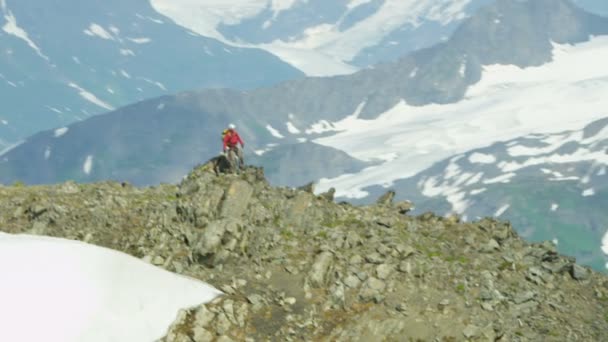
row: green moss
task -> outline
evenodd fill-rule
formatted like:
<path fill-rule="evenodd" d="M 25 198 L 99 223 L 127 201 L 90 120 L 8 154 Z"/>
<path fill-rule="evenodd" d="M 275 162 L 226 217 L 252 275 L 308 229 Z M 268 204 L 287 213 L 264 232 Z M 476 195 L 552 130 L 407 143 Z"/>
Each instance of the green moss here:
<path fill-rule="evenodd" d="M 462 284 L 458 284 L 455 289 L 456 293 L 461 294 L 459 295 L 464 295 L 465 291 L 465 285 L 461 283 Z"/>
<path fill-rule="evenodd" d="M 294 233 L 292 231 L 285 229 L 284 229 L 280 231 L 280 233 L 283 238 L 290 239 L 294 237 Z"/>
<path fill-rule="evenodd" d="M 15 181 L 12 186 L 17 187 L 19 187 L 20 188 L 25 186 L 24 182 L 20 181 Z"/>

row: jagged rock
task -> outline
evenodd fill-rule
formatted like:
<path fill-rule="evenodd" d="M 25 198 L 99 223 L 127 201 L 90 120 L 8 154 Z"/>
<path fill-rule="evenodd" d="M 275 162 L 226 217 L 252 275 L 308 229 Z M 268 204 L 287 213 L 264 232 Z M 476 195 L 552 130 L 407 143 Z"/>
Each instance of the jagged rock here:
<path fill-rule="evenodd" d="M 513 303 L 518 304 L 524 303 L 531 300 L 536 297 L 537 293 L 530 291 L 524 291 L 526 292 L 521 292 L 516 294 L 513 298 Z"/>
<path fill-rule="evenodd" d="M 211 342 L 215 339 L 212 333 L 204 328 L 199 326 L 194 326 L 192 330 L 193 332 L 193 342 Z"/>
<path fill-rule="evenodd" d="M 383 292 L 386 287 L 386 283 L 379 279 L 370 276 L 364 284 L 359 294 L 361 300 L 365 301 L 369 301 L 373 300 L 377 302 L 381 301 L 383 297 Z"/>
<path fill-rule="evenodd" d="M 309 193 L 314 194 L 315 184 L 314 182 L 311 182 L 309 183 L 297 188 L 299 190 Z"/>
<path fill-rule="evenodd" d="M 580 280 L 585 280 L 588 278 L 589 274 L 588 270 L 585 268 L 577 264 L 573 264 L 570 270 L 570 273 L 573 279 Z"/>
<path fill-rule="evenodd" d="M 256 311 L 262 308 L 268 302 L 260 295 L 256 294 L 252 294 L 247 297 L 248 302 L 252 304 L 252 308 L 255 312 Z"/>
<path fill-rule="evenodd" d="M 468 339 L 470 339 L 477 336 L 479 332 L 479 328 L 477 326 L 470 324 L 468 325 L 467 325 L 463 331 L 463 335 Z"/>
<path fill-rule="evenodd" d="M 390 275 L 393 272 L 394 268 L 392 265 L 386 264 L 381 264 L 376 267 L 376 275 L 379 279 L 384 280 L 386 280 Z"/>
<path fill-rule="evenodd" d="M 408 245 L 398 244 L 395 248 L 398 252 L 403 258 L 406 258 L 414 254 L 416 251 L 415 249 Z"/>
<path fill-rule="evenodd" d="M 496 240 L 492 239 L 490 239 L 487 244 L 486 244 L 479 250 L 482 252 L 486 253 L 490 253 L 500 249 L 500 245 L 499 244 Z"/>
<path fill-rule="evenodd" d="M 220 216 L 223 218 L 238 218 L 245 213 L 253 192 L 253 188 L 246 182 L 241 180 L 237 180 L 232 182 L 227 190 L 224 194 L 224 198 L 221 205 Z"/>
<path fill-rule="evenodd" d="M 392 190 L 389 190 L 378 198 L 376 202 L 376 204 L 381 205 L 392 205 L 392 203 L 396 193 Z"/>
<path fill-rule="evenodd" d="M 400 262 L 398 267 L 398 271 L 405 273 L 411 273 L 412 271 L 412 267 L 410 262 L 408 261 L 404 261 Z"/>
<path fill-rule="evenodd" d="M 312 286 L 317 287 L 323 286 L 325 282 L 327 273 L 328 273 L 333 259 L 333 253 L 325 251 L 321 253 L 317 256 L 309 274 L 309 278 Z"/>
<path fill-rule="evenodd" d="M 385 260 L 379 253 L 375 252 L 365 256 L 365 260 L 369 263 L 374 264 L 382 264 L 384 261 Z"/>
<path fill-rule="evenodd" d="M 206 305 L 201 305 L 196 311 L 194 317 L 194 322 L 195 326 L 206 327 L 214 320 L 216 316 L 215 313 L 207 309 Z"/>
<path fill-rule="evenodd" d="M 323 193 L 320 194 L 319 197 L 328 201 L 333 202 L 334 200 L 334 196 L 336 191 L 335 188 L 332 187 L 327 191 Z"/>
<path fill-rule="evenodd" d="M 403 214 L 403 215 L 408 213 L 409 211 L 413 210 L 414 206 L 410 201 L 401 201 L 394 204 L 394 208 L 396 209 L 398 213 Z"/>
<path fill-rule="evenodd" d="M 345 281 L 343 281 L 346 286 L 350 288 L 357 288 L 361 284 L 361 280 L 357 277 L 353 275 L 350 275 L 343 280 Z"/>

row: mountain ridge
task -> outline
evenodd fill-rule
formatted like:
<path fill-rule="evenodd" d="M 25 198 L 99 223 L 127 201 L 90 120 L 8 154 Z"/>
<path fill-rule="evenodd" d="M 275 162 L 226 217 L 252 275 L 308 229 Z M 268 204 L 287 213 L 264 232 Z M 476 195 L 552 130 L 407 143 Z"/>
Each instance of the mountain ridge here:
<path fill-rule="evenodd" d="M 530 244 L 522 240 L 509 223 L 488 219 L 464 223 L 454 217 L 444 218 L 428 213 L 415 217 L 407 215 L 411 202 L 393 202 L 394 193 L 383 196 L 373 205 L 362 207 L 334 203 L 330 193 L 317 196 L 307 191 L 269 186 L 261 169 L 250 167 L 239 175 L 216 175 L 208 164 L 193 168 L 180 184 L 138 188 L 127 183 L 107 182 L 84 184 L 69 182 L 48 186 L 0 186 L 0 226 L 3 232 L 53 236 L 82 241 L 122 251 L 172 272 L 199 279 L 221 290 L 226 294 L 209 304 L 182 310 L 163 341 L 271 339 L 286 340 L 368 341 L 373 339 L 472 340 L 476 339 L 535 340 L 599 340 L 608 333 L 608 319 L 605 302 L 608 298 L 608 277 L 574 263 L 574 259 L 558 254 L 551 242 Z"/>

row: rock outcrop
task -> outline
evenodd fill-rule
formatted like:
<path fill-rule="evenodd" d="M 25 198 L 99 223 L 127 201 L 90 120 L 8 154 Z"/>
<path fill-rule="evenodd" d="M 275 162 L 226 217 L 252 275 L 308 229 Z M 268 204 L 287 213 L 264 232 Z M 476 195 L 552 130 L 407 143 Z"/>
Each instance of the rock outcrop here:
<path fill-rule="evenodd" d="M 369 341 L 384 340 L 413 341 L 496 341 L 599 341 L 608 336 L 608 278 L 575 263 L 573 258 L 559 255 L 551 243 L 529 243 L 521 239 L 508 223 L 489 219 L 463 223 L 456 217 L 444 218 L 428 213 L 415 217 L 406 215 L 412 204 L 407 202 L 392 203 L 392 193 L 374 205 L 361 207 L 331 202 L 331 196 L 316 196 L 306 189 L 274 188 L 267 183 L 261 169 L 249 168 L 239 175 L 216 175 L 209 167 L 197 167 L 180 184 L 141 188 L 114 182 L 87 184 L 66 183 L 50 186 L 0 186 L 0 230 L 11 233 L 42 234 L 86 241 L 126 252 L 171 271 L 201 279 L 222 290 L 226 294 L 209 304 L 181 311 L 163 339 L 167 342 L 232 341 Z"/>

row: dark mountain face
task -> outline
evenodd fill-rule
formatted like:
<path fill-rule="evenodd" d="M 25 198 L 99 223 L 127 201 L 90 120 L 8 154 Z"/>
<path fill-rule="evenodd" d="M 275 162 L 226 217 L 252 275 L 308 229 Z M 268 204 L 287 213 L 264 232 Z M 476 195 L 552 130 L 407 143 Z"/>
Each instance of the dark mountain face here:
<path fill-rule="evenodd" d="M 396 63 L 380 65 L 352 75 L 327 78 L 307 78 L 249 91 L 216 89 L 185 93 L 139 103 L 71 126 L 66 134 L 56 138 L 53 131 L 40 133 L 2 156 L 3 161 L 0 165 L 0 181 L 7 183 L 20 180 L 30 183 L 54 182 L 66 179 L 93 180 L 108 178 L 125 179 L 142 184 L 163 181 L 175 181 L 194 164 L 216 155 L 219 150 L 219 131 L 230 122 L 234 122 L 249 146 L 258 149 L 272 149 L 273 144 L 285 145 L 330 134 L 319 127 L 331 128 L 331 123 L 355 114 L 362 118 L 374 118 L 403 100 L 412 105 L 455 102 L 461 99 L 469 86 L 480 78 L 482 64 L 507 63 L 525 66 L 535 65 L 551 59 L 551 41 L 574 43 L 593 35 L 608 33 L 608 20 L 593 16 L 574 7 L 567 1 L 543 1 L 533 2 L 499 1 L 465 22 L 450 40 L 443 44 L 408 55 Z M 90 172 L 82 172 L 86 161 L 92 159 Z M 298 149 L 302 160 L 306 160 L 306 148 Z M 534 38 L 519 40 L 513 37 L 525 36 Z M 488 31 L 489 24 L 497 26 Z M 48 158 L 47 148 L 52 151 Z M 277 136 L 268 127 L 277 131 Z"/>
<path fill-rule="evenodd" d="M 0 10 L 0 77 L 0 92 L 2 96 L 2 109 L 0 113 L 0 146 L 19 140 L 37 131 L 66 124 L 137 101 L 179 91 L 209 87 L 228 87 L 248 89 L 302 76 L 303 74 L 265 51 L 230 47 L 215 40 L 203 37 L 176 25 L 171 21 L 155 12 L 146 1 L 74 1 L 3 0 Z"/>

